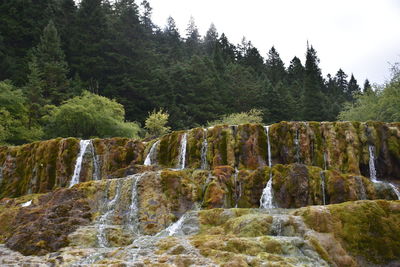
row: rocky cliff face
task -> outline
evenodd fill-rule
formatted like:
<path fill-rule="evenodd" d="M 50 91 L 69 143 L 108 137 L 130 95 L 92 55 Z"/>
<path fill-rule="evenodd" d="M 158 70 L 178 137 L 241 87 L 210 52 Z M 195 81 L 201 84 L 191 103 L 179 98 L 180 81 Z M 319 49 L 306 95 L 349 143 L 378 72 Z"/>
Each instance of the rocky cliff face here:
<path fill-rule="evenodd" d="M 73 138 L 57 139 L 20 146 L 0 148 L 0 242 L 6 245 L 0 248 L 0 264 L 12 264 L 20 262 L 63 265 L 106 264 L 148 265 L 257 266 L 268 264 L 287 266 L 358 266 L 400 264 L 400 204 L 397 184 L 400 180 L 400 124 L 341 122 L 283 122 L 266 127 L 261 125 L 217 126 L 208 129 L 198 128 L 187 131 L 175 132 L 149 142 L 121 138 L 97 139 L 85 142 Z"/>

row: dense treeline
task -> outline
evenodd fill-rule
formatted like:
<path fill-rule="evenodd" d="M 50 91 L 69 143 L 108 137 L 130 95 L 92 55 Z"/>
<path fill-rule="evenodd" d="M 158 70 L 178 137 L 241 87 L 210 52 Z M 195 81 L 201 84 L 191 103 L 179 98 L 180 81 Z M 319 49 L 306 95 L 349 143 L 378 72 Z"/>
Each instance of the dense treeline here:
<path fill-rule="evenodd" d="M 168 111 L 171 129 L 195 127 L 220 118 L 224 114 L 245 112 L 255 109 L 262 111 L 264 123 L 270 123 L 285 120 L 335 120 L 345 103 L 352 103 L 361 90 L 354 76 L 349 77 L 340 69 L 335 76 L 322 77 L 316 50 L 311 45 L 307 45 L 305 63 L 295 56 L 288 66 L 284 65 L 276 48 L 272 47 L 265 56 L 245 38 L 239 45 L 232 44 L 225 34 L 219 34 L 213 24 L 202 38 L 192 18 L 183 37 L 178 30 L 173 18 L 169 18 L 165 27 L 160 28 L 152 23 L 151 16 L 152 9 L 146 0 L 139 4 L 132 0 L 107 1 L 97 0 L 82 0 L 78 7 L 73 0 L 12 1 L 7 0 L 0 3 L 0 80 L 7 80 L 1 88 L 17 87 L 17 96 L 25 98 L 26 116 L 24 125 L 30 129 L 37 129 L 36 139 L 40 136 L 52 137 L 52 134 L 40 134 L 40 127 L 48 128 L 51 114 L 59 114 L 54 109 L 73 97 L 80 96 L 84 90 L 114 99 L 125 108 L 125 119 L 143 124 L 150 111 L 161 109 Z M 369 90 L 370 86 L 367 80 L 363 90 Z M 33 138 L 23 138 L 18 142 L 29 141 Z"/>

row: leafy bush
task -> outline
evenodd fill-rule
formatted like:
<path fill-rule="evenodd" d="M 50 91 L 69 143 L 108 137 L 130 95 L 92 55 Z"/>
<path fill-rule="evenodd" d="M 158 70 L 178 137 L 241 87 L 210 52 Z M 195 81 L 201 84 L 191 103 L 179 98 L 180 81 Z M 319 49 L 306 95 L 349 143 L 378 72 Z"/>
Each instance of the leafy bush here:
<path fill-rule="evenodd" d="M 37 125 L 32 125 L 29 120 L 28 113 L 26 106 L 26 99 L 21 91 L 14 86 L 8 81 L 0 82 L 0 144 L 21 144 L 34 141 L 39 140 L 43 133 L 41 127 Z"/>
<path fill-rule="evenodd" d="M 261 110 L 255 109 L 251 109 L 251 110 L 247 112 L 235 113 L 224 115 L 218 120 L 213 121 L 208 123 L 208 126 L 211 126 L 219 124 L 237 125 L 241 124 L 250 123 L 261 123 L 262 121 L 263 112 Z"/>
<path fill-rule="evenodd" d="M 149 115 L 145 122 L 145 127 L 148 131 L 148 136 L 159 136 L 167 133 L 170 131 L 170 127 L 165 126 L 168 122 L 169 114 L 161 109 L 159 111 L 153 110 L 153 112 L 149 113 Z"/>
<path fill-rule="evenodd" d="M 337 119 L 341 120 L 362 121 L 373 120 L 389 122 L 400 121 L 400 72 L 398 68 L 393 68 L 393 75 L 391 81 L 381 88 L 377 88 L 373 91 L 365 93 L 356 97 L 356 102 L 353 104 L 347 104 L 342 112 L 341 111 Z"/>
<path fill-rule="evenodd" d="M 101 138 L 114 137 L 124 137 L 137 138 L 140 131 L 140 126 L 136 123 L 128 122 L 124 122 L 125 111 L 123 106 L 114 100 L 85 91 L 81 95 L 68 100 L 58 107 L 53 108 L 45 119 L 47 121 L 46 130 L 47 135 L 51 138 L 58 137 L 70 137 L 88 138 L 97 137 Z"/>

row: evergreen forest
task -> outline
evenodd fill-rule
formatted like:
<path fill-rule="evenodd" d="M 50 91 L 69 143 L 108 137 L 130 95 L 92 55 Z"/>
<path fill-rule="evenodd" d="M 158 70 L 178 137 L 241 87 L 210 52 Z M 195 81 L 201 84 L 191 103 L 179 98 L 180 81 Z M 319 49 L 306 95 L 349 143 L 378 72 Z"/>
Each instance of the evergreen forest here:
<path fill-rule="evenodd" d="M 237 113 L 256 112 L 266 124 L 282 121 L 334 121 L 342 111 L 348 111 L 363 94 L 374 93 L 368 79 L 360 85 L 352 74 L 346 74 L 341 68 L 335 74 L 322 77 L 317 50 L 310 44 L 305 44 L 305 59 L 302 63 L 303 54 L 293 58 L 287 66 L 280 57 L 277 47 L 272 46 L 269 51 L 261 51 L 244 38 L 240 44 L 234 44 L 212 24 L 205 35 L 201 36 L 193 18 L 189 21 L 186 29 L 178 29 L 173 18 L 169 18 L 164 26 L 155 25 L 151 20 L 152 8 L 146 0 L 140 3 L 133 0 L 108 1 L 100 0 L 83 0 L 78 4 L 73 0 L 7 1 L 0 2 L 0 143 L 19 144 L 48 138 L 73 136 L 77 137 L 146 136 L 143 127 L 150 112 L 165 111 L 169 116 L 167 128 L 173 130 L 186 129 L 206 125 L 210 122 L 219 120 L 228 114 Z M 346 120 L 346 113 L 340 116 Z"/>

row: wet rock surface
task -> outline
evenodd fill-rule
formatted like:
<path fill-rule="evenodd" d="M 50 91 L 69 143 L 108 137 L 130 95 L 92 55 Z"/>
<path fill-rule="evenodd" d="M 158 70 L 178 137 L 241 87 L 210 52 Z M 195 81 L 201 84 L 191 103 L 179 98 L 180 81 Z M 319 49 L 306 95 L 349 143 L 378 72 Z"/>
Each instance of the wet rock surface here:
<path fill-rule="evenodd" d="M 11 266 L 24 264 L 28 266 L 395 266 L 400 265 L 400 206 L 398 185 L 400 160 L 400 125 L 374 122 L 361 123 L 353 122 L 283 122 L 267 126 L 253 124 L 230 126 L 225 125 L 174 132 L 149 142 L 121 138 L 82 140 L 71 138 L 57 139 L 20 146 L 0 148 L 0 245 L 0 266 Z"/>

